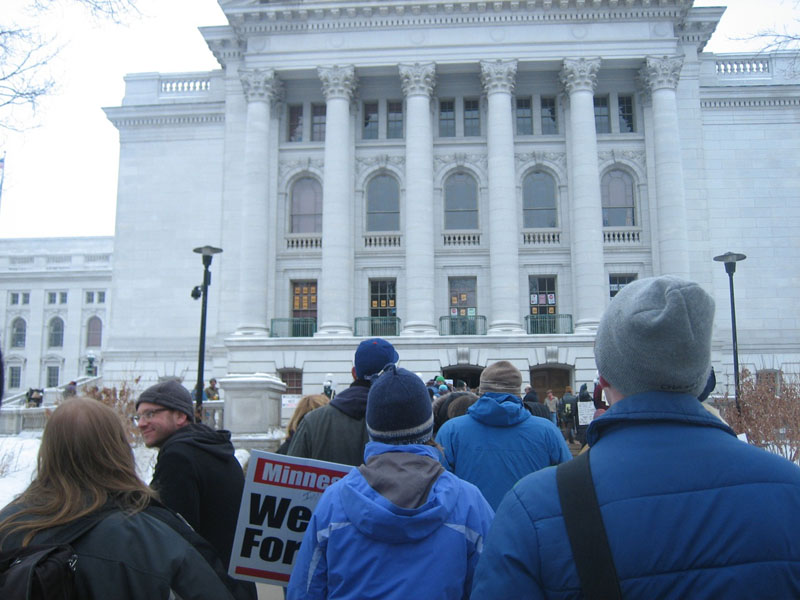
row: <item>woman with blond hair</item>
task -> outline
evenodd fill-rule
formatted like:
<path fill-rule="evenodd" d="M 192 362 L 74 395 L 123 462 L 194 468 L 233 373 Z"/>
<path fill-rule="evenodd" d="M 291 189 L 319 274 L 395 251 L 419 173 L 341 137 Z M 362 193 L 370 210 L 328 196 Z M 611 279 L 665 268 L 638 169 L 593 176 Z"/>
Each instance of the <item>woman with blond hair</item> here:
<path fill-rule="evenodd" d="M 294 412 L 287 426 L 287 436 L 276 452 L 285 455 L 288 450 L 289 444 L 300 423 L 306 414 L 329 403 L 329 398 L 323 394 L 315 394 L 302 397 L 297 404 Z"/>
<path fill-rule="evenodd" d="M 78 597 L 85 599 L 166 599 L 175 597 L 214 600 L 235 598 L 223 580 L 225 570 L 208 545 L 173 513 L 158 503 L 154 492 L 137 476 L 133 454 L 121 419 L 112 409 L 93 399 L 77 397 L 67 400 L 54 411 L 45 427 L 39 452 L 37 476 L 27 489 L 0 512 L 0 549 L 11 550 L 35 544 L 59 543 L 59 531 L 84 519 L 93 519 L 96 523 L 91 529 L 70 543 L 76 551 L 75 584 Z"/>

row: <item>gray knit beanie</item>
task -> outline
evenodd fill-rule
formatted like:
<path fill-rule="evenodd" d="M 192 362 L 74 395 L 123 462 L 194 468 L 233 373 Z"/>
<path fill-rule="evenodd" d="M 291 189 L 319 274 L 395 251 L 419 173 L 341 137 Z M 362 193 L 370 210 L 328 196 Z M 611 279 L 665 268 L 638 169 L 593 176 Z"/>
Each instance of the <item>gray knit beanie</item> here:
<path fill-rule="evenodd" d="M 135 405 L 137 409 L 142 402 L 146 402 L 162 406 L 168 409 L 185 413 L 189 417 L 190 423 L 195 421 L 191 394 L 182 384 L 175 380 L 169 380 L 154 385 L 146 389 L 138 398 Z"/>
<path fill-rule="evenodd" d="M 480 384 L 479 388 L 481 393 L 502 393 L 511 394 L 519 397 L 522 383 L 522 377 L 520 372 L 514 365 L 507 361 L 499 361 L 483 369 L 480 378 Z"/>
<path fill-rule="evenodd" d="M 595 342 L 595 358 L 598 369 L 603 378 L 626 396 L 649 391 L 657 391 L 698 395 L 704 388 L 711 368 L 710 357 L 711 337 L 714 314 L 714 300 L 698 284 L 672 276 L 663 276 L 634 281 L 623 288 L 611 301 L 601 320 Z"/>

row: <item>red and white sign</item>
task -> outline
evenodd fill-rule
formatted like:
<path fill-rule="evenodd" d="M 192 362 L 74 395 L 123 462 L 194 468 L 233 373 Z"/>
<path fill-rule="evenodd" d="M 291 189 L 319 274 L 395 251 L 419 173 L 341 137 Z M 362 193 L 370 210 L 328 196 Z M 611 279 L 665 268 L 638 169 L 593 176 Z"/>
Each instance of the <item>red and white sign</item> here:
<path fill-rule="evenodd" d="M 254 450 L 250 456 L 234 542 L 229 573 L 234 578 L 287 586 L 295 559 L 313 511 L 325 489 L 342 478 L 351 470 L 351 466 Z"/>

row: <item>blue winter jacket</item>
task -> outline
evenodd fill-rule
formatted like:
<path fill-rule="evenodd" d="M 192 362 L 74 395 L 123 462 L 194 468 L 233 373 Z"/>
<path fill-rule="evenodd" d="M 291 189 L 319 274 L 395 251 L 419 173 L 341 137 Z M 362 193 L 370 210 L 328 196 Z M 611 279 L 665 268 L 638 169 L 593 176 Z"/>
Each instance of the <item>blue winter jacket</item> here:
<path fill-rule="evenodd" d="M 476 488 L 445 471 L 438 462 L 436 449 L 426 445 L 391 445 L 369 442 L 365 450 L 365 465 L 355 469 L 325 491 L 311 518 L 295 563 L 287 592 L 288 600 L 310 599 L 407 600 L 413 598 L 460 599 L 469 597 L 474 570 L 494 513 Z M 370 480 L 379 488 L 394 488 L 389 495 L 417 495 L 421 504 L 415 508 L 401 508 L 370 486 L 362 471 L 377 466 L 372 475 L 378 474 L 383 480 Z"/>
<path fill-rule="evenodd" d="M 730 428 L 706 411 L 693 396 L 653 392 L 626 397 L 589 425 L 588 431 L 593 481 L 624 598 L 781 599 L 800 598 L 800 467 L 737 439 Z M 557 493 L 554 469 L 546 469 L 522 479 L 500 504 L 474 579 L 473 599 L 494 600 L 499 598 L 562 599 L 582 597 Z"/>
<path fill-rule="evenodd" d="M 486 393 L 469 408 L 467 415 L 446 421 L 438 432 L 437 441 L 444 449 L 448 469 L 459 477 L 476 485 L 492 507 L 496 509 L 505 494 L 523 476 L 551 465 L 556 465 L 571 459 L 571 454 L 559 429 L 548 419 L 532 417 L 519 398 L 510 394 Z"/>

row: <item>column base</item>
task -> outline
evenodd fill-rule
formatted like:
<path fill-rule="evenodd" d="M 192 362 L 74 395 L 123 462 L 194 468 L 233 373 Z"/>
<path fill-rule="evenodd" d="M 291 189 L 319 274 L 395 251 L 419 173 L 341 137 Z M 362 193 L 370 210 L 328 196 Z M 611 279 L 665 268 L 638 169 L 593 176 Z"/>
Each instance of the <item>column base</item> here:
<path fill-rule="evenodd" d="M 313 337 L 353 337 L 353 329 L 344 323 L 330 323 L 328 324 L 321 325 L 315 333 Z"/>
<path fill-rule="evenodd" d="M 411 322 L 406 324 L 403 328 L 400 334 L 401 337 L 421 337 L 438 336 L 438 330 L 432 323 L 419 321 L 420 322 Z"/>
<path fill-rule="evenodd" d="M 489 325 L 487 335 L 492 336 L 509 336 L 526 335 L 525 331 L 522 327 L 520 323 L 511 321 L 495 321 Z"/>

